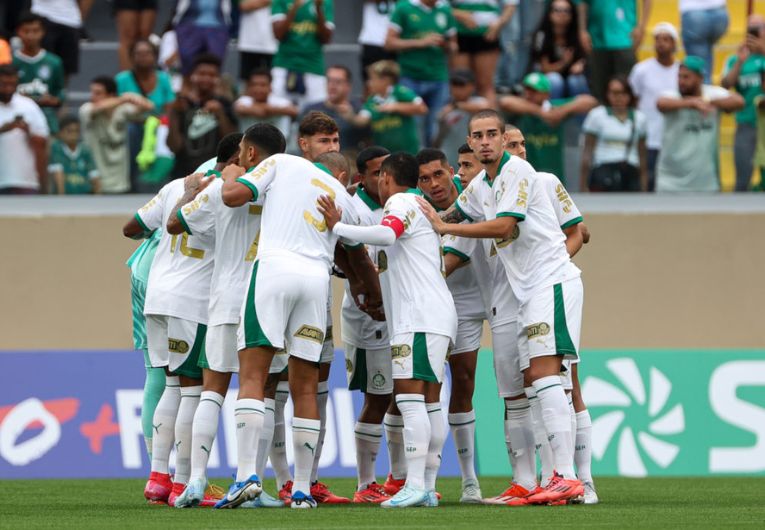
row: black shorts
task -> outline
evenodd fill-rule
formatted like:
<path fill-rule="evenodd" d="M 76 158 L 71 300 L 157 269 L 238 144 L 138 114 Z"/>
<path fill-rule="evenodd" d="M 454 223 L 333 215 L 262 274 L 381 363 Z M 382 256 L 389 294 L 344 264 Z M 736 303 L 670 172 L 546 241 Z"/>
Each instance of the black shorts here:
<path fill-rule="evenodd" d="M 369 65 L 382 60 L 396 60 L 396 54 L 387 51 L 382 47 L 368 45 L 362 45 L 361 66 L 364 81 L 368 80 L 367 68 Z"/>
<path fill-rule="evenodd" d="M 157 0 L 114 0 L 113 5 L 114 11 L 127 10 L 135 11 L 152 10 L 157 10 Z"/>
<path fill-rule="evenodd" d="M 76 28 L 64 25 L 45 19 L 45 29 L 46 31 L 43 42 L 43 47 L 47 50 L 59 56 L 62 60 L 65 77 L 79 72 L 79 56 L 80 28 Z"/>
<path fill-rule="evenodd" d="M 271 70 L 272 65 L 273 55 L 261 53 L 253 52 L 239 51 L 240 61 L 239 78 L 244 81 L 248 80 L 250 75 L 254 70 L 261 69 Z"/>
<path fill-rule="evenodd" d="M 498 41 L 487 41 L 482 35 L 468 35 L 458 34 L 458 45 L 460 53 L 474 54 L 491 51 L 499 50 L 500 46 Z"/>

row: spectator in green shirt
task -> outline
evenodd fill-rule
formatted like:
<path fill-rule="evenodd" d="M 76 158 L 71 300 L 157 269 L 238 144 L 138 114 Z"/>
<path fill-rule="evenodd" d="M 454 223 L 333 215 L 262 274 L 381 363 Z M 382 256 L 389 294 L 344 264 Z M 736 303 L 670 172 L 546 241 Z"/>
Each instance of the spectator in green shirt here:
<path fill-rule="evenodd" d="M 100 180 L 93 156 L 89 148 L 82 140 L 79 119 L 74 116 L 68 116 L 61 120 L 58 138 L 51 143 L 48 171 L 53 177 L 54 184 L 53 193 L 61 194 L 100 194 Z"/>
<path fill-rule="evenodd" d="M 327 99 L 327 86 L 323 46 L 331 41 L 334 29 L 334 12 L 332 0 L 273 0 L 272 5 L 272 23 L 274 35 L 279 42 L 277 51 L 273 59 L 273 92 L 278 96 L 290 98 L 300 109 L 307 104 Z"/>
<path fill-rule="evenodd" d="M 587 113 L 598 105 L 598 101 L 591 95 L 579 95 L 573 98 L 563 99 L 550 99 L 551 84 L 548 78 L 543 74 L 535 72 L 527 75 L 523 80 L 524 93 L 522 97 L 504 96 L 499 101 L 500 108 L 509 114 L 512 122 L 523 132 L 526 140 L 527 160 L 536 170 L 553 173 L 565 184 L 564 161 L 564 121 L 574 115 Z"/>
<path fill-rule="evenodd" d="M 449 96 L 448 79 L 449 75 L 448 62 L 449 55 L 458 51 L 456 22 L 449 4 L 441 0 L 401 0 L 396 6 L 392 14 L 385 45 L 386 50 L 398 53 L 398 62 L 401 72 L 401 85 L 410 89 L 423 99 L 428 108 L 428 112 L 421 124 L 421 138 L 428 146 L 437 133 L 437 117 L 442 107 L 448 102 Z"/>
<path fill-rule="evenodd" d="M 737 53 L 727 59 L 721 84 L 725 89 L 734 89 L 745 99 L 745 107 L 736 114 L 736 129 L 734 143 L 734 160 L 736 172 L 735 191 L 747 191 L 752 175 L 757 132 L 755 98 L 762 93 L 762 78 L 765 71 L 765 18 L 760 15 L 749 16 L 746 39 L 739 48 Z"/>
<path fill-rule="evenodd" d="M 642 41 L 646 25 L 650 16 L 652 0 L 642 0 L 642 16 L 638 20 L 637 9 L 638 0 L 576 0 L 579 17 L 579 28 L 581 43 L 586 53 L 591 54 L 588 61 L 591 93 L 605 104 L 605 94 L 608 80 L 617 75 L 628 76 L 636 61 L 635 51 Z"/>
<path fill-rule="evenodd" d="M 65 79 L 62 58 L 42 48 L 42 43 L 45 33 L 44 23 L 41 16 L 29 13 L 20 18 L 17 28 L 17 34 L 22 43 L 21 48 L 16 51 L 13 56 L 13 63 L 19 74 L 18 92 L 34 100 L 42 109 L 48 123 L 51 133 L 56 133 L 58 129 L 58 120 L 57 113 L 64 101 L 64 93 Z"/>

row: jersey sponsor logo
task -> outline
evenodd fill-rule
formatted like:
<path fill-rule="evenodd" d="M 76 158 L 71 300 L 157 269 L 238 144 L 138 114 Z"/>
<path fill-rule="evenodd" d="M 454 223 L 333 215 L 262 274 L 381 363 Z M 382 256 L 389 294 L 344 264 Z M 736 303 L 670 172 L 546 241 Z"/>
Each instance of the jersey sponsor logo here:
<path fill-rule="evenodd" d="M 310 326 L 306 325 L 302 325 L 294 334 L 294 336 L 300 338 L 321 344 L 324 342 L 324 338 L 325 332 L 315 327 Z"/>
<path fill-rule="evenodd" d="M 518 195 L 516 201 L 516 205 L 520 207 L 526 207 L 528 199 L 528 191 L 527 193 L 528 185 L 528 180 L 529 179 L 525 178 L 520 181 Z"/>
<path fill-rule="evenodd" d="M 187 216 L 200 209 L 203 204 L 209 202 L 209 195 L 205 193 L 187 205 L 182 209 L 183 215 Z"/>
<path fill-rule="evenodd" d="M 293 23 L 290 27 L 290 32 L 294 33 L 298 35 L 308 35 L 313 34 L 317 32 L 317 24 L 313 21 L 307 20 L 301 22 Z M 314 8 L 315 11 L 315 5 Z"/>
<path fill-rule="evenodd" d="M 189 343 L 180 339 L 168 338 L 168 348 L 170 352 L 174 353 L 183 354 L 187 354 L 190 348 Z"/>
<path fill-rule="evenodd" d="M 268 171 L 270 167 L 275 165 L 276 161 L 272 158 L 269 158 L 257 166 L 253 171 L 246 173 L 247 177 L 252 180 L 258 180 L 264 176 Z"/>
<path fill-rule="evenodd" d="M 402 344 L 400 345 L 391 345 L 391 351 L 392 359 L 400 359 L 408 357 L 412 354 L 412 348 L 407 344 Z"/>
<path fill-rule="evenodd" d="M 531 339 L 542 336 L 548 335 L 551 329 L 549 324 L 545 322 L 541 322 L 527 326 L 526 329 L 527 339 Z"/>
<path fill-rule="evenodd" d="M 570 213 L 573 204 L 568 193 L 565 188 L 562 184 L 557 184 L 555 190 L 556 195 L 559 201 L 563 206 L 564 213 Z"/>

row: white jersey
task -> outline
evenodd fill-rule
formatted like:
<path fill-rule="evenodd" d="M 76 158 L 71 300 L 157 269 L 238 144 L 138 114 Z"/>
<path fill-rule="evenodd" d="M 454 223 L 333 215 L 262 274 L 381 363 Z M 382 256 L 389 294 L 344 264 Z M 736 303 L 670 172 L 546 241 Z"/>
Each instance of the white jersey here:
<path fill-rule="evenodd" d="M 475 255 L 478 251 L 482 252 L 479 240 L 470 238 L 463 238 L 450 235 L 442 236 L 444 253 L 452 253 L 468 264 L 453 271 L 446 279 L 447 285 L 452 295 L 459 320 L 482 320 L 487 317 L 484 290 L 478 280 L 478 273 L 479 261 Z"/>
<path fill-rule="evenodd" d="M 375 320 L 357 307 L 350 292 L 349 282 L 345 281 L 345 292 L 342 305 L 342 339 L 344 344 L 349 344 L 357 348 L 370 349 L 381 349 L 390 345 L 386 323 Z M 372 199 L 360 185 L 352 199 L 356 213 L 359 217 L 359 225 L 364 226 L 371 226 L 379 224 L 382 219 L 383 208 Z M 377 252 L 381 248 L 373 245 L 366 245 L 366 249 L 371 259 L 376 264 Z"/>
<path fill-rule="evenodd" d="M 214 266 L 210 284 L 209 307 L 209 325 L 238 324 L 242 304 L 246 294 L 253 264 L 257 253 L 261 214 L 263 209 L 261 198 L 254 204 L 250 204 L 235 208 L 230 208 L 223 204 L 221 191 L 223 184 L 222 179 L 217 178 L 194 200 L 180 209 L 184 226 L 191 235 L 202 235 L 211 233 L 215 234 Z"/>
<path fill-rule="evenodd" d="M 358 224 L 350 196 L 342 185 L 330 174 L 306 159 L 288 154 L 276 154 L 263 161 L 253 170 L 236 180 L 252 190 L 255 201 L 264 196 L 261 232 L 258 248 L 258 260 L 265 259 L 272 255 L 304 257 L 306 263 L 312 262 L 323 267 L 329 273 L 338 237 L 328 229 L 324 219 L 317 209 L 317 201 L 320 196 L 329 195 L 342 210 L 342 221 L 351 224 Z"/>
<path fill-rule="evenodd" d="M 536 290 L 579 276 L 581 272 L 571 261 L 565 248 L 565 237 L 560 228 L 553 204 L 545 191 L 545 187 L 530 164 L 519 158 L 503 153 L 497 177 L 490 183 L 484 171 L 473 180 L 457 201 L 457 207 L 469 220 L 480 221 L 506 216 L 515 217 L 519 222 L 510 238 L 494 242 L 497 252 L 513 291 L 521 304 L 525 303 Z"/>
<path fill-rule="evenodd" d="M 379 250 L 377 258 L 388 330 L 391 338 L 404 333 L 420 332 L 437 334 L 449 337 L 454 341 L 456 336 L 457 318 L 455 306 L 443 275 L 443 267 L 440 238 L 422 212 L 416 200 L 417 190 L 411 190 L 405 193 L 398 193 L 390 197 L 385 205 L 383 217 L 393 216 L 404 224 L 404 231 L 395 244 Z"/>
<path fill-rule="evenodd" d="M 213 267 L 213 258 L 215 243 L 215 234 L 195 235 L 184 234 L 173 235 L 164 230 L 160 239 L 150 271 L 147 286 L 144 314 L 170 316 L 203 324 L 207 324 L 210 283 Z M 164 186 L 157 195 L 136 213 L 136 217 L 145 229 L 154 230 L 165 226 L 171 215 L 175 215 L 177 211 L 177 203 L 184 193 L 184 179 L 177 179 Z"/>

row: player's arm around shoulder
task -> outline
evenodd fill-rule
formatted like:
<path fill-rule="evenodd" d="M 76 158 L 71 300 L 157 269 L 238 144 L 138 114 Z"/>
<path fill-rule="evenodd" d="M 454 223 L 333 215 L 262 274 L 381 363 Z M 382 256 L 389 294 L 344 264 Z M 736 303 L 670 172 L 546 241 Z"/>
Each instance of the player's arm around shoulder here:
<path fill-rule="evenodd" d="M 210 175 L 203 180 L 189 201 L 186 195 L 179 200 L 174 213 L 169 218 L 166 226 L 168 233 L 177 235 L 185 232 L 190 235 L 197 235 L 208 234 L 214 230 L 215 222 L 215 204 L 221 202 L 221 183 L 217 175 Z"/>

